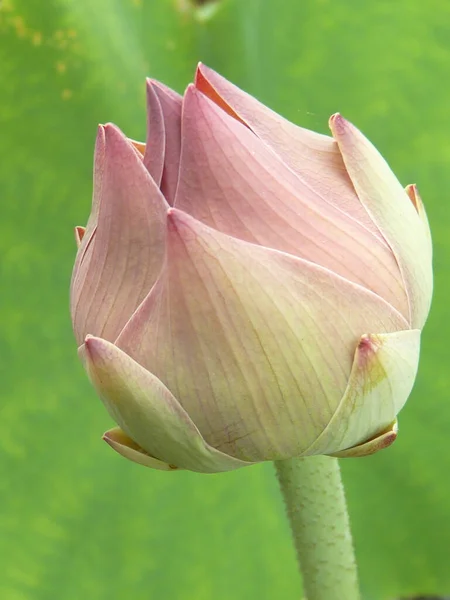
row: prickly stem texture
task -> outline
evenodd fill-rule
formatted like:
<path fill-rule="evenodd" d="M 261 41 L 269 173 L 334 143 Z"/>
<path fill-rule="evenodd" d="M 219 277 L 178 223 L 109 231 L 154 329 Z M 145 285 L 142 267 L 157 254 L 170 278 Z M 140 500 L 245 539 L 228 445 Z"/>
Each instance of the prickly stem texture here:
<path fill-rule="evenodd" d="M 298 557 L 303 581 L 304 592 L 307 600 L 360 600 L 357 571 L 344 492 L 337 459 L 324 456 L 314 456 L 305 458 L 297 458 L 275 462 L 276 471 L 284 499 Z"/>

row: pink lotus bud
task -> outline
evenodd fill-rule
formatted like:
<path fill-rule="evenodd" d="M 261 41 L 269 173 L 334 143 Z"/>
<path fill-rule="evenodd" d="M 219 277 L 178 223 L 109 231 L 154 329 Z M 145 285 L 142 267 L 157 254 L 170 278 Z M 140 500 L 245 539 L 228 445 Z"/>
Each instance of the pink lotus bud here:
<path fill-rule="evenodd" d="M 148 81 L 148 131 L 146 144 L 130 141 L 113 125 L 100 126 L 95 151 L 93 207 L 86 228 L 76 228 L 78 248 L 71 289 L 71 310 L 76 339 L 89 377 L 117 426 L 103 437 L 119 453 L 136 462 L 159 469 L 187 469 L 202 472 L 226 471 L 256 462 L 317 454 L 360 457 L 387 446 L 396 438 L 396 416 L 408 398 L 416 376 L 421 331 L 428 313 L 432 294 L 431 239 L 424 208 L 415 185 L 404 190 L 380 154 L 358 130 L 338 114 L 330 118 L 331 138 L 294 126 L 202 64 L 183 98 L 156 81 Z"/>

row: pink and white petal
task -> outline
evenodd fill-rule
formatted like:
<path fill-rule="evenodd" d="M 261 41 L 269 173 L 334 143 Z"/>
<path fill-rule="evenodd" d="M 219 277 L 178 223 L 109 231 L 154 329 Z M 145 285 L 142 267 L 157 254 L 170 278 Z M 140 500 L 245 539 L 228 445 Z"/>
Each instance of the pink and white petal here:
<path fill-rule="evenodd" d="M 361 201 L 391 247 L 395 255 L 401 271 L 408 296 L 411 328 L 422 328 L 426 320 L 431 302 L 433 283 L 432 278 L 431 245 L 421 217 L 405 191 L 382 156 L 360 131 L 337 113 L 330 120 L 330 127 L 339 147 L 356 191 Z"/>
<path fill-rule="evenodd" d="M 117 128 L 109 124 L 105 129 L 105 148 L 101 182 L 96 184 L 95 196 L 96 228 L 87 245 L 85 241 L 88 236 L 89 223 L 78 253 L 84 252 L 83 260 L 74 268 L 71 290 L 71 312 L 76 339 L 80 345 L 88 333 L 99 335 L 111 341 L 115 339 L 136 308 L 150 290 L 160 272 L 165 250 L 165 221 L 168 205 L 132 145 Z"/>
<path fill-rule="evenodd" d="M 165 143 L 164 166 L 161 183 L 161 189 L 168 203 L 172 205 L 174 200 L 178 181 L 181 146 L 181 127 L 182 97 L 171 89 L 159 82 L 153 80 L 149 80 L 147 85 L 152 86 L 154 92 L 159 100 L 164 120 L 165 136 Z"/>
<path fill-rule="evenodd" d="M 389 333 L 363 335 L 357 346 L 347 387 L 337 410 L 326 429 L 311 447 L 307 450 L 307 454 L 334 454 L 362 444 L 370 440 L 374 446 L 378 437 L 392 432 L 392 426 L 410 394 L 416 377 L 420 350 L 420 330 L 408 330 Z M 390 436 L 383 438 L 385 442 Z"/>
<path fill-rule="evenodd" d="M 293 170 L 306 186 L 311 187 L 322 199 L 338 208 L 378 237 L 381 243 L 385 241 L 355 193 L 336 143 L 333 138 L 297 126 L 270 109 L 211 69 L 200 63 L 197 69 L 195 87 L 218 105 L 221 109 L 242 122 L 258 136 L 289 168 Z"/>
<path fill-rule="evenodd" d="M 160 380 L 113 344 L 100 338 L 88 336 L 84 344 L 80 349 L 80 355 L 91 381 L 111 416 L 127 436 L 152 457 L 173 467 L 208 473 L 233 470 L 249 464 L 222 453 L 208 446 L 191 419 L 175 398 Z"/>
<path fill-rule="evenodd" d="M 173 465 L 170 465 L 151 456 L 137 444 L 128 436 L 126 435 L 120 427 L 115 427 L 105 432 L 102 439 L 119 454 L 135 463 L 158 470 L 171 471 L 179 469 Z"/>
<path fill-rule="evenodd" d="M 79 243 L 72 276 L 72 283 L 74 280 L 78 270 L 84 258 L 86 250 L 90 244 L 96 230 L 99 207 L 99 203 L 102 192 L 104 174 L 105 158 L 105 129 L 103 125 L 99 125 L 97 132 L 94 154 L 93 185 L 92 205 L 91 210 L 87 224 L 83 234 L 83 238 Z"/>
<path fill-rule="evenodd" d="M 159 378 L 176 397 L 191 417 L 208 443 L 228 454 L 247 461 L 274 460 L 302 454 L 326 427 L 336 410 L 346 388 L 351 369 L 354 349 L 362 333 L 373 329 L 386 332 L 404 329 L 408 323 L 392 306 L 371 292 L 305 260 L 235 239 L 210 228 L 177 209 L 170 209 L 167 239 L 168 259 L 157 283 L 118 338 L 117 345 Z"/>
<path fill-rule="evenodd" d="M 183 140 L 179 184 L 175 201 L 175 206 L 215 229 L 247 241 L 283 251 L 307 259 L 375 292 L 406 314 L 408 307 L 402 279 L 395 259 L 389 247 L 366 229 L 334 206 L 325 201 L 301 180 L 246 127 L 231 117 L 191 86 L 186 92 L 184 100 L 182 130 Z"/>
<path fill-rule="evenodd" d="M 147 80 L 147 135 L 144 156 L 144 164 L 158 187 L 160 186 L 163 174 L 165 150 L 165 126 L 163 113 L 159 97 L 151 80 Z"/>

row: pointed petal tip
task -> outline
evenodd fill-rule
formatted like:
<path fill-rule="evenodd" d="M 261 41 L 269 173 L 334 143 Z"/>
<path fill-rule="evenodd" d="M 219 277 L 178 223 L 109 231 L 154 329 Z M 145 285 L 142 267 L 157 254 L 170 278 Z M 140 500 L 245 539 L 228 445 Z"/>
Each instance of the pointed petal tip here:
<path fill-rule="evenodd" d="M 223 77 L 213 70 L 202 63 L 199 63 L 195 75 L 194 84 L 191 84 L 195 89 L 199 96 L 205 96 L 227 114 L 247 127 L 247 124 L 232 107 L 225 98 L 217 86 L 224 88 L 230 87 L 231 91 L 236 88 Z"/>
<path fill-rule="evenodd" d="M 363 368 L 369 366 L 374 355 L 376 353 L 383 343 L 379 336 L 372 334 L 364 334 L 360 339 L 359 343 L 358 343 L 356 356 L 358 357 L 358 367 Z"/>
<path fill-rule="evenodd" d="M 122 154 L 123 156 L 121 160 L 125 160 L 125 156 L 129 157 L 134 154 L 129 151 L 133 149 L 135 153 L 141 160 L 145 154 L 146 144 L 129 138 L 125 135 L 119 127 L 112 123 L 107 123 L 103 126 L 104 130 L 104 147 L 107 155 L 114 157 L 118 154 Z"/>
<path fill-rule="evenodd" d="M 165 92 L 168 88 L 163 84 L 157 80 L 152 78 L 147 77 L 149 78 L 146 78 L 146 86 L 147 100 L 154 95 L 158 96 L 158 92 Z"/>
<path fill-rule="evenodd" d="M 130 154 L 130 150 L 134 150 L 135 155 L 141 160 L 145 154 L 146 144 L 129 138 L 125 135 L 119 127 L 112 123 L 108 123 L 104 125 L 104 132 L 103 143 L 105 150 L 105 155 L 115 159 L 117 156 L 120 163 L 133 155 L 133 151 Z"/>
<path fill-rule="evenodd" d="M 398 436 L 398 425 L 396 419 L 385 431 L 366 441 L 353 447 L 329 455 L 340 458 L 352 458 L 368 456 L 386 448 L 392 445 Z"/>
<path fill-rule="evenodd" d="M 174 234 L 182 238 L 189 239 L 196 237 L 197 234 L 196 229 L 196 225 L 207 228 L 207 226 L 202 224 L 194 218 L 183 211 L 172 207 L 170 207 L 167 212 L 167 230 L 169 234 Z"/>
<path fill-rule="evenodd" d="M 182 221 L 182 217 L 181 220 L 180 217 L 184 212 L 180 210 L 173 207 L 169 207 L 167 211 L 167 219 L 169 224 L 175 226 L 178 222 L 180 220 Z"/>
<path fill-rule="evenodd" d="M 418 210 L 419 201 L 418 198 L 419 194 L 417 185 L 414 183 L 410 184 L 408 184 L 405 188 L 405 190 L 408 196 L 417 210 Z"/>
<path fill-rule="evenodd" d="M 189 83 L 186 88 L 185 91 L 184 95 L 184 99 L 186 102 L 186 98 L 197 97 L 199 97 L 201 94 L 200 90 L 198 89 L 194 83 Z"/>
<path fill-rule="evenodd" d="M 191 83 L 186 88 L 183 100 L 183 110 L 185 115 L 196 121 L 204 115 L 205 111 L 217 111 L 216 103 L 213 98 L 209 97 L 208 92 Z"/>
<path fill-rule="evenodd" d="M 167 89 L 167 87 L 163 83 L 156 79 L 151 77 L 147 77 L 146 80 L 146 84 L 147 88 L 150 87 L 161 89 Z"/>
<path fill-rule="evenodd" d="M 199 71 L 203 76 L 206 73 L 217 73 L 214 70 L 203 62 L 201 61 L 199 61 L 197 65 L 196 71 L 196 75 Z"/>
<path fill-rule="evenodd" d="M 103 124 L 99 124 L 97 128 L 97 131 L 95 147 L 95 152 L 97 155 L 102 152 L 104 151 L 105 141 L 105 125 Z"/>
<path fill-rule="evenodd" d="M 149 96 L 151 96 L 156 93 L 156 88 L 159 88 L 160 86 L 159 82 L 155 79 L 147 77 L 146 80 L 146 88 L 147 100 Z"/>
<path fill-rule="evenodd" d="M 80 226 L 76 226 L 74 229 L 75 240 L 78 248 L 79 248 L 82 240 L 84 236 L 86 229 L 85 227 Z"/>
<path fill-rule="evenodd" d="M 417 213 L 423 224 L 428 242 L 430 257 L 431 259 L 432 253 L 432 244 L 430 227 L 424 204 L 418 189 L 418 186 L 414 183 L 405 186 L 405 191 L 408 197 L 416 210 Z"/>
<path fill-rule="evenodd" d="M 200 79 L 204 79 L 205 78 L 203 72 L 205 69 L 206 68 L 207 69 L 204 64 L 200 61 L 199 61 L 196 68 L 194 80 L 194 84 L 196 85 L 198 80 Z"/>
<path fill-rule="evenodd" d="M 102 126 L 103 128 L 104 133 L 106 141 L 115 139 L 119 139 L 121 140 L 126 139 L 124 135 L 120 129 L 114 123 L 108 122 Z"/>
<path fill-rule="evenodd" d="M 115 153 L 116 149 L 119 149 L 131 146 L 132 144 L 131 140 L 128 139 L 118 126 L 113 123 L 109 122 L 101 126 L 103 127 L 102 143 L 106 155 L 109 153 Z"/>
<path fill-rule="evenodd" d="M 123 432 L 118 426 L 112 429 L 107 431 L 103 434 L 102 439 L 104 441 L 114 450 L 123 457 L 140 465 L 159 470 L 168 471 L 172 471 L 179 470 L 179 467 L 171 464 L 168 464 L 150 455 Z"/>
<path fill-rule="evenodd" d="M 211 85 L 208 80 L 208 75 L 213 75 L 217 73 L 205 64 L 199 60 L 196 70 L 194 80 L 194 85 L 198 86 L 197 83 L 201 83 L 203 81 L 208 82 L 209 85 Z"/>
<path fill-rule="evenodd" d="M 111 445 L 111 444 L 114 440 L 111 434 L 111 430 L 109 430 L 105 432 L 104 433 L 102 436 L 102 440 Z"/>
<path fill-rule="evenodd" d="M 167 229 L 169 233 L 176 233 L 178 232 L 178 228 L 179 222 L 177 214 L 179 212 L 178 210 L 173 208 L 174 207 L 170 207 L 167 212 Z"/>
<path fill-rule="evenodd" d="M 160 81 L 156 79 L 147 77 L 146 80 L 146 86 L 147 96 L 154 93 L 158 96 L 162 94 L 174 100 L 180 100 L 180 95 L 175 91 Z"/>
<path fill-rule="evenodd" d="M 339 120 L 343 118 L 340 112 L 335 112 L 337 113 L 333 113 L 330 117 L 330 121 L 333 122 L 336 120 Z"/>
<path fill-rule="evenodd" d="M 338 134 L 343 134 L 350 123 L 338 112 L 332 115 L 329 119 L 329 127 L 333 134 L 337 133 Z"/>
<path fill-rule="evenodd" d="M 123 440 L 121 440 L 119 435 L 116 433 L 121 432 L 120 428 L 113 428 L 115 429 L 108 430 L 103 434 L 101 439 L 107 443 L 107 444 L 115 450 L 118 445 L 122 445 L 124 444 Z"/>
<path fill-rule="evenodd" d="M 89 359 L 92 360 L 101 351 L 102 345 L 103 340 L 92 335 L 88 334 L 85 338 L 84 343 L 81 347 L 83 354 L 89 355 Z"/>

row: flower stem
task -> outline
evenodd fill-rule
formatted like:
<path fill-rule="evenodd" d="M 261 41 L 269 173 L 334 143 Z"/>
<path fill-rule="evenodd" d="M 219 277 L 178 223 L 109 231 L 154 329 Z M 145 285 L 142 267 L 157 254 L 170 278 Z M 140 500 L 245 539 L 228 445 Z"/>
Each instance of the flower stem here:
<path fill-rule="evenodd" d="M 297 458 L 275 462 L 277 474 L 284 499 L 296 548 L 303 580 L 304 591 L 308 600 L 358 600 L 360 596 L 358 585 L 357 571 L 344 492 L 337 458 L 323 456 L 314 456 L 305 458 Z"/>

